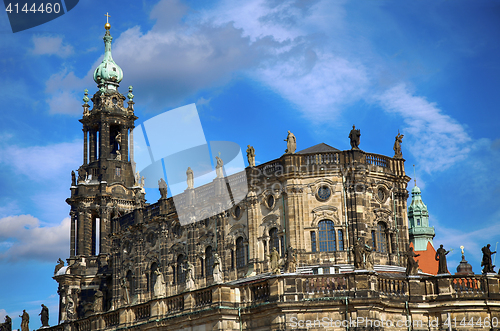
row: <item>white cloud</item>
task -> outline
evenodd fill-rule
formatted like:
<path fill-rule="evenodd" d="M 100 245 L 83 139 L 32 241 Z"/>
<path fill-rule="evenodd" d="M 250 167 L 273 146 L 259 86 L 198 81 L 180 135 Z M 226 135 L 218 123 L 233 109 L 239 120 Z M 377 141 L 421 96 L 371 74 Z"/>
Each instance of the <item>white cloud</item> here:
<path fill-rule="evenodd" d="M 22 147 L 14 145 L 0 146 L 0 162 L 14 168 L 17 173 L 37 182 L 49 180 L 59 180 L 66 170 L 77 169 L 83 157 L 82 146 L 82 142 L 78 140 L 71 143 L 63 143 L 44 146 L 36 146 Z M 69 171 L 67 174 L 69 181 Z"/>
<path fill-rule="evenodd" d="M 33 54 L 40 55 L 56 55 L 64 58 L 72 54 L 73 50 L 72 46 L 68 45 L 63 45 L 62 39 L 61 37 L 41 36 L 34 36 L 32 40 L 35 47 L 32 50 Z"/>
<path fill-rule="evenodd" d="M 52 75 L 46 83 L 46 88 L 45 92 L 51 96 L 46 101 L 49 106 L 49 112 L 52 114 L 65 114 L 79 116 L 84 112 L 82 106 L 83 102 L 84 88 L 90 88 L 92 79 L 91 77 L 93 70 L 88 72 L 84 78 L 79 78 L 75 76 L 74 72 L 68 72 L 67 68 L 61 71 Z"/>
<path fill-rule="evenodd" d="M 38 219 L 30 215 L 20 215 L 16 216 L 11 216 L 0 219 L 0 260 L 15 262 L 23 260 L 37 260 L 51 262 L 56 262 L 58 258 L 68 255 L 69 239 L 70 218 L 65 218 L 59 225 L 42 227 Z"/>
<path fill-rule="evenodd" d="M 423 97 L 415 96 L 411 94 L 405 84 L 400 84 L 393 87 L 378 97 L 378 100 L 383 108 L 390 113 L 395 113 L 401 116 L 405 122 L 406 126 L 402 132 L 410 143 L 409 149 L 416 159 L 419 160 L 420 168 L 429 173 L 435 171 L 444 170 L 457 162 L 465 159 L 470 151 L 469 145 L 472 140 L 466 131 L 464 127 L 451 117 L 444 114 L 442 110 L 434 103 L 428 101 Z"/>
<path fill-rule="evenodd" d="M 4 309 L 0 309 L 0 323 L 3 323 L 4 320 L 6 315 L 7 315 L 7 311 Z"/>

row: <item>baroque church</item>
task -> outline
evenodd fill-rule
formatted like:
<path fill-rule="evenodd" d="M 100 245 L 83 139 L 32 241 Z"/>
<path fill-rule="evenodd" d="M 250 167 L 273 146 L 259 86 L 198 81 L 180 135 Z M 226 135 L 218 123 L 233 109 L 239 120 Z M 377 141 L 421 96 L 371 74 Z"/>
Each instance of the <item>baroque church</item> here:
<path fill-rule="evenodd" d="M 405 163 L 401 151 L 402 134 L 396 137 L 393 157 L 364 152 L 359 147 L 359 131 L 354 126 L 349 135 L 352 149 L 342 151 L 323 143 L 298 151 L 293 133 L 288 133 L 286 153 L 273 160 L 256 166 L 254 149 L 250 145 L 247 152 L 249 166 L 239 173 L 225 176 L 223 160 L 217 158 L 216 175 L 211 183 L 194 188 L 192 171 L 186 172 L 187 190 L 173 197 L 167 197 L 167 186 L 163 178 L 159 180 L 160 199 L 154 204 L 145 203 L 144 179 L 136 173 L 133 154 L 134 104 L 131 86 L 126 96 L 117 91 L 124 72 L 112 59 L 110 26 L 107 22 L 104 39 L 105 49 L 103 62 L 95 70 L 94 77 L 98 90 L 91 98 L 85 90 L 82 123 L 84 136 L 83 163 L 76 173 L 72 172 L 71 195 L 66 201 L 71 207 L 70 257 L 57 266 L 53 277 L 59 284 L 59 324 L 48 329 L 56 331 L 122 330 L 318 330 L 326 328 L 333 330 L 497 330 L 500 316 L 499 276 L 492 273 L 483 274 L 438 272 L 433 243 L 434 229 L 429 227 L 428 212 L 417 186 L 412 189 L 412 204 L 407 208 L 409 178 L 405 172 Z M 474 327 L 459 325 L 459 321 L 472 319 L 490 323 Z"/>

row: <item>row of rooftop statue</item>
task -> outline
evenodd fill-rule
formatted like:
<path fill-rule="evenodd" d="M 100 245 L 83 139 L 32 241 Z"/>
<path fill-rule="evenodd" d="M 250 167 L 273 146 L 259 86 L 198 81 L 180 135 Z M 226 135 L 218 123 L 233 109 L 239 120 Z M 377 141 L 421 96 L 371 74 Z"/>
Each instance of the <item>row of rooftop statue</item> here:
<path fill-rule="evenodd" d="M 39 315 L 41 318 L 42 329 L 44 327 L 49 327 L 49 311 L 47 307 L 43 304 L 41 305 L 42 309 Z M 24 310 L 23 309 L 23 314 L 18 317 L 21 317 L 21 331 L 29 331 L 29 314 Z M 5 317 L 5 321 L 4 323 L 0 323 L 0 331 L 12 331 L 12 320 L 7 314 Z"/>
<path fill-rule="evenodd" d="M 355 128 L 355 124 L 349 134 L 350 144 L 352 150 L 359 150 L 360 138 L 360 130 Z M 296 148 L 296 138 L 294 134 L 288 131 L 287 139 L 283 140 L 287 142 L 287 149 L 285 150 L 285 154 L 295 154 Z M 393 148 L 395 153 L 394 158 L 402 158 L 401 144 L 404 136 L 398 132 L 398 134 L 395 139 L 394 147 Z M 254 146 L 248 145 L 246 150 L 248 163 L 250 167 L 255 167 L 255 151 Z M 82 165 L 78 170 L 78 183 L 83 182 L 87 182 L 93 178 L 88 175 Z M 217 165 L 216 169 L 217 173 L 217 177 L 223 177 L 222 173 L 222 159 L 216 157 L 217 161 Z M 188 184 L 188 188 L 193 188 L 192 173 L 191 167 L 187 169 Z M 136 174 L 136 185 L 144 188 L 144 177 L 140 178 L 138 171 Z M 77 182 L 76 172 L 72 171 L 72 186 L 76 186 Z M 115 137 L 115 141 L 121 141 L 121 136 L 120 133 Z M 117 146 L 121 146 L 120 142 Z"/>

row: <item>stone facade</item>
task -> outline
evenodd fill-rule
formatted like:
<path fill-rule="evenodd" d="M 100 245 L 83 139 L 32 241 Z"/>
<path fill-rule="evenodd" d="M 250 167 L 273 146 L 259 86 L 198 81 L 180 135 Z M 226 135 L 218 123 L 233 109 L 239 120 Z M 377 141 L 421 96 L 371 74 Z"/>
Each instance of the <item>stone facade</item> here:
<path fill-rule="evenodd" d="M 66 201 L 71 207 L 71 238 L 68 265 L 57 270 L 53 278 L 59 283 L 60 307 L 60 324 L 49 329 L 74 331 L 127 329 L 146 330 L 319 330 L 326 326 L 333 330 L 407 330 L 408 326 L 393 326 L 380 324 L 382 320 L 391 322 L 422 321 L 423 327 L 414 324 L 413 330 L 443 330 L 448 316 L 460 322 L 462 318 L 488 318 L 491 323 L 499 318 L 499 276 L 406 276 L 405 269 L 409 236 L 407 210 L 408 182 L 402 157 L 393 158 L 365 152 L 358 148 L 342 151 L 322 143 L 298 152 L 293 150 L 271 161 L 228 177 L 217 176 L 211 184 L 189 189 L 171 199 L 164 194 L 158 202 L 149 205 L 144 199 L 143 180 L 134 172 L 132 135 L 135 121 L 133 96 L 130 89 L 128 107 L 124 107 L 125 96 L 119 93 L 117 80 L 101 74 L 91 110 L 85 99 L 83 119 L 84 143 L 83 163 L 71 187 L 71 197 Z M 354 270 L 352 246 L 360 245 L 371 252 L 370 270 Z M 243 200 L 235 204 L 225 196 L 225 186 L 246 181 L 249 192 Z M 182 225 L 178 216 L 182 212 L 202 221 Z M 104 43 L 111 59 L 111 39 L 108 26 Z M 193 209 L 194 198 L 202 203 Z M 452 329 L 471 330 L 458 325 Z"/>

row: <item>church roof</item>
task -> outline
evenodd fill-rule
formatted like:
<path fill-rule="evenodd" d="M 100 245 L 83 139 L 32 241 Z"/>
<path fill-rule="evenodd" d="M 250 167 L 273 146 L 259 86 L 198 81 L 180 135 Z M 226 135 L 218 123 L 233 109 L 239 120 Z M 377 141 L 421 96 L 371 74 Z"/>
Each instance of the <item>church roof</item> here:
<path fill-rule="evenodd" d="M 331 146 L 324 143 L 321 143 L 305 149 L 295 153 L 298 154 L 309 154 L 313 153 L 330 152 L 337 152 L 341 151 Z"/>
<path fill-rule="evenodd" d="M 420 256 L 414 259 L 419 262 L 419 269 L 423 272 L 429 274 L 436 275 L 438 270 L 438 266 L 439 262 L 435 260 L 436 251 L 432 244 L 429 241 L 427 244 L 426 250 L 422 251 L 415 251 L 416 254 L 420 254 Z M 414 243 L 410 243 L 410 247 L 414 247 Z"/>

